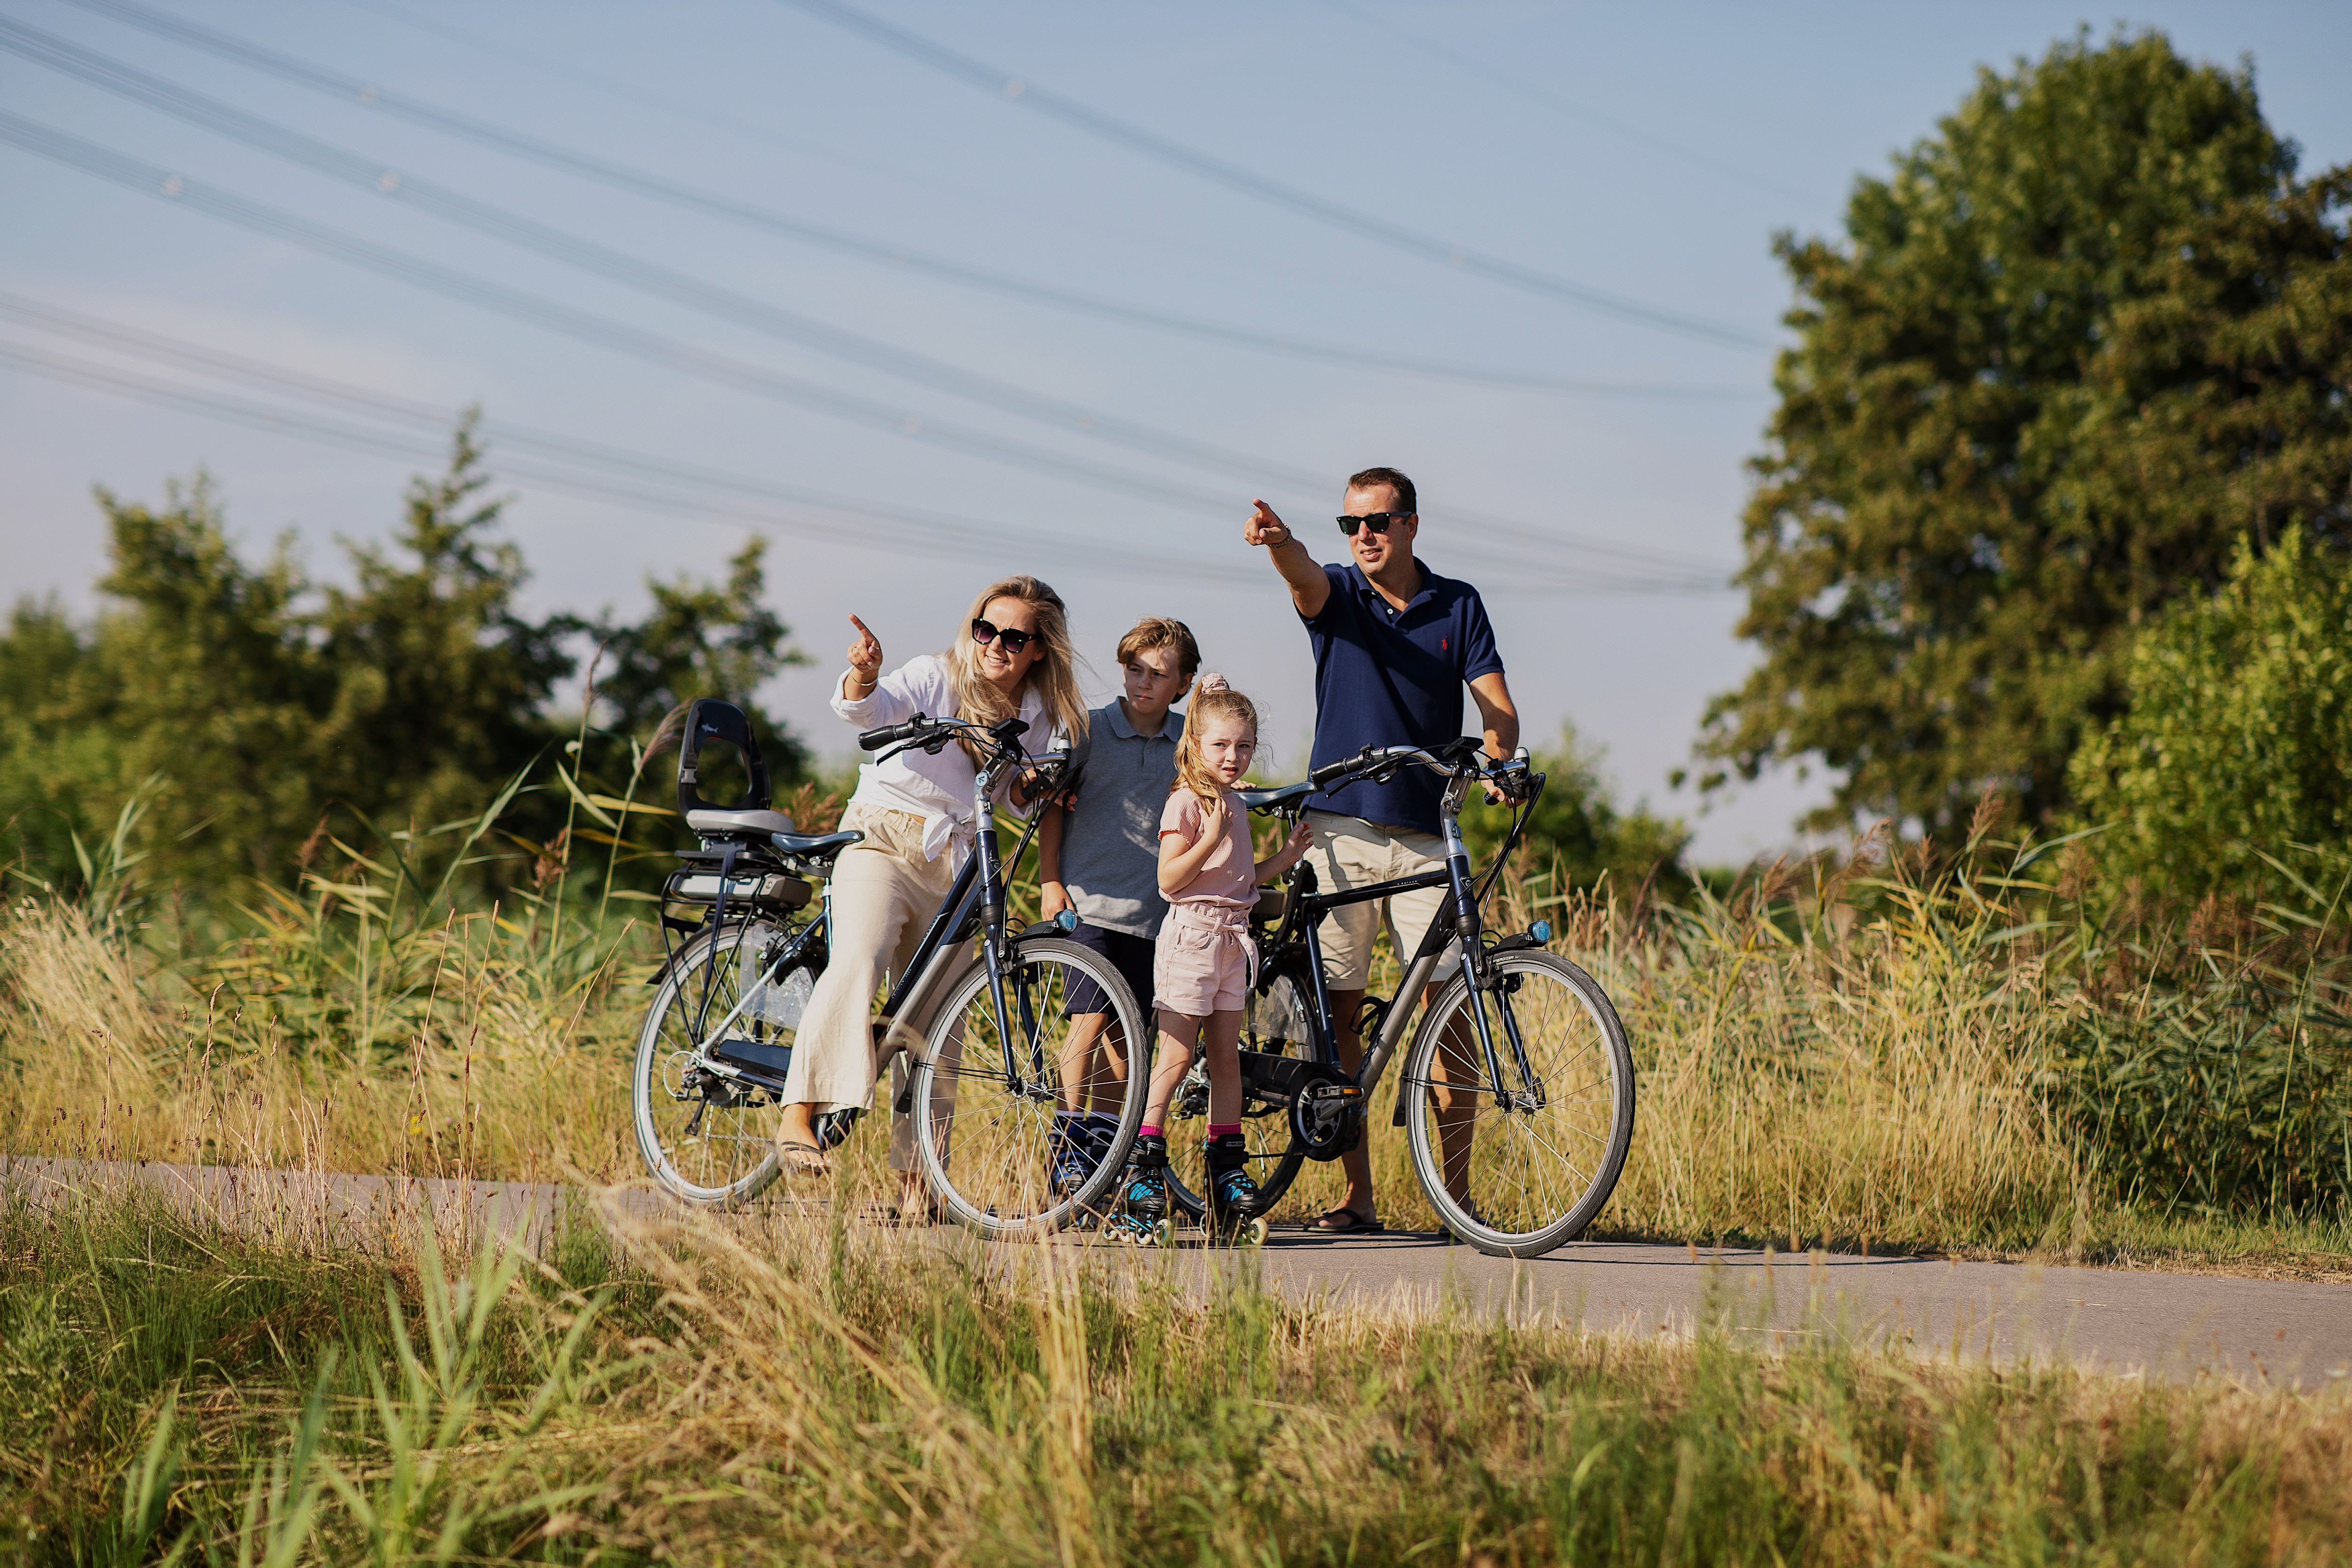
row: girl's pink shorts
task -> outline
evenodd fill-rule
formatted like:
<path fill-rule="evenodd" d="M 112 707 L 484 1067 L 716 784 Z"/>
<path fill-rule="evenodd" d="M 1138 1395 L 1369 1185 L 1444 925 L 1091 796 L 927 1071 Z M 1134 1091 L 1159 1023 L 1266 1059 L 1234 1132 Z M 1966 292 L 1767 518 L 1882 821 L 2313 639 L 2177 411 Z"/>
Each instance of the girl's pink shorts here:
<path fill-rule="evenodd" d="M 1258 962 L 1256 946 L 1248 935 L 1247 910 L 1214 904 L 1180 903 L 1171 905 L 1156 942 L 1153 976 L 1156 1007 L 1197 1019 L 1217 1011 L 1242 1010 Z"/>

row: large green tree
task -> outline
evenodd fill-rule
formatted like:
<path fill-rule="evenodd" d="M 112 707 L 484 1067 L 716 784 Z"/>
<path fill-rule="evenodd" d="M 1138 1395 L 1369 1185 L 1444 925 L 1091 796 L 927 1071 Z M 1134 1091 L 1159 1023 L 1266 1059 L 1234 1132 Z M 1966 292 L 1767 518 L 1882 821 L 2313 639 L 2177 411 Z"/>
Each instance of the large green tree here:
<path fill-rule="evenodd" d="M 1699 750 L 1748 779 L 1773 764 L 1826 765 L 1839 782 L 1816 827 L 1882 812 L 1948 834 L 1988 784 L 2014 795 L 2031 820 L 2051 821 L 2068 805 L 2067 765 L 2083 735 L 2123 708 L 2122 661 L 2135 630 L 2180 596 L 2208 593 L 2222 580 L 2238 533 L 2272 538 L 2294 522 L 2326 538 L 2345 531 L 2347 305 L 2339 173 L 2297 185 L 2294 148 L 2264 124 L 2251 76 L 2183 60 L 2160 34 L 2095 44 L 2081 37 L 2005 75 L 1986 71 L 1958 110 L 1880 178 L 1856 181 L 1841 244 L 1782 235 L 1776 246 L 1800 296 L 1788 319 L 1800 339 L 1775 368 L 1779 401 L 1745 517 L 1747 610 L 1739 629 L 1764 654 L 1744 686 L 1710 705 Z"/>

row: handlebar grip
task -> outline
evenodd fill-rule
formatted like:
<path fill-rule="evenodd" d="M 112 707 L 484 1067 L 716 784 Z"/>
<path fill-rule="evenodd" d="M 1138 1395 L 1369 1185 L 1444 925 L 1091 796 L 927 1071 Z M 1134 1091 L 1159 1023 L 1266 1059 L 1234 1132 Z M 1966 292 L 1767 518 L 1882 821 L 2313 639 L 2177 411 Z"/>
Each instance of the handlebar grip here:
<path fill-rule="evenodd" d="M 919 714 L 914 720 L 862 732 L 857 739 L 860 748 L 871 752 L 916 737 L 925 733 L 929 727 L 928 717 Z"/>
<path fill-rule="evenodd" d="M 1363 768 L 1372 757 L 1373 748 L 1368 745 L 1354 757 L 1335 761 L 1310 771 L 1309 779 L 1319 789 L 1326 789 L 1334 781 Z"/>

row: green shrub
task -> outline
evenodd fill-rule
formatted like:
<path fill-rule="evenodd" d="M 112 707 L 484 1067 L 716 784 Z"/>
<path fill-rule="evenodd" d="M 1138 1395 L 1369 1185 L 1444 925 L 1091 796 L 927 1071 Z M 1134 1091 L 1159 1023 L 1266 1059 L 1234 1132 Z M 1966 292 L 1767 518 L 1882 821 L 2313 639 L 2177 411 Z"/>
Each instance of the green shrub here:
<path fill-rule="evenodd" d="M 2127 713 L 2088 737 L 2073 763 L 2073 787 L 2088 820 L 2111 824 L 2094 852 L 2110 874 L 2138 878 L 2149 892 L 2194 899 L 2214 892 L 2248 893 L 2272 874 L 2264 855 L 2292 843 L 2338 847 L 2352 841 L 2352 576 L 2344 557 L 2294 529 L 2264 554 L 2242 541 L 2221 591 L 2168 613 L 2137 641 L 2129 654 Z"/>

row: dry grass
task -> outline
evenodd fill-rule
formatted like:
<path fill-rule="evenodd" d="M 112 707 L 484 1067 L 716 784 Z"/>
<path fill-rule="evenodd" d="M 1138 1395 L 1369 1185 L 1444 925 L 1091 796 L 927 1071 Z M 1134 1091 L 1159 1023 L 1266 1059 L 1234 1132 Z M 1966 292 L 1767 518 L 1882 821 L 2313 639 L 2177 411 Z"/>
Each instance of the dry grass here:
<path fill-rule="evenodd" d="M 0 1548 L 19 1562 L 150 1563 L 170 1549 L 235 1563 L 600 1562 L 1039 1563 L 1486 1563 L 2338 1562 L 2352 1528 L 2352 1404 L 2209 1384 L 2189 1388 L 1886 1359 L 1823 1334 L 1788 1356 L 1757 1355 L 1717 1333 L 1640 1343 L 1429 1306 L 1403 1311 L 1287 1301 L 1239 1282 L 1202 1296 L 1162 1278 L 1093 1272 L 1066 1249 L 1034 1249 L 994 1264 L 886 1236 L 768 1220 L 562 1234 L 542 1259 L 486 1254 L 451 1267 L 433 1244 L 389 1234 L 289 1248 L 180 1218 L 153 1204 L 118 1200 L 1 1212 Z"/>
<path fill-rule="evenodd" d="M 2341 1214 L 2242 1218 L 2125 1200 L 2053 1090 L 2068 1031 L 2101 1002 L 2059 965 L 2011 891 L 1870 856 L 1750 879 L 1734 897 L 1677 911 L 1633 910 L 1611 899 L 1545 897 L 1543 878 L 1509 882 L 1499 901 L 1502 926 L 1550 917 L 1555 948 L 1591 969 L 1616 999 L 1635 1047 L 1641 1098 L 1634 1149 L 1601 1232 L 1663 1238 L 2144 1260 L 2173 1252 L 2210 1265 L 2326 1272 L 2348 1251 Z M 655 944 L 619 903 L 565 919 L 560 883 L 470 915 L 405 894 L 404 872 L 347 850 L 344 867 L 243 916 L 228 937 L 167 961 L 152 937 L 56 901 L 22 899 L 0 916 L 0 1045 L 10 1063 L 0 1131 L 16 1152 L 446 1176 L 617 1181 L 637 1176 L 625 1078 Z M 1388 1118 L 1393 1073 L 1370 1124 L 1384 1218 L 1412 1228 L 1433 1226 Z M 1318 1213 L 1339 1197 L 1338 1167 L 1309 1166 L 1278 1218 Z M 858 1131 L 848 1152 L 859 1192 L 886 1192 L 878 1118 Z"/>

